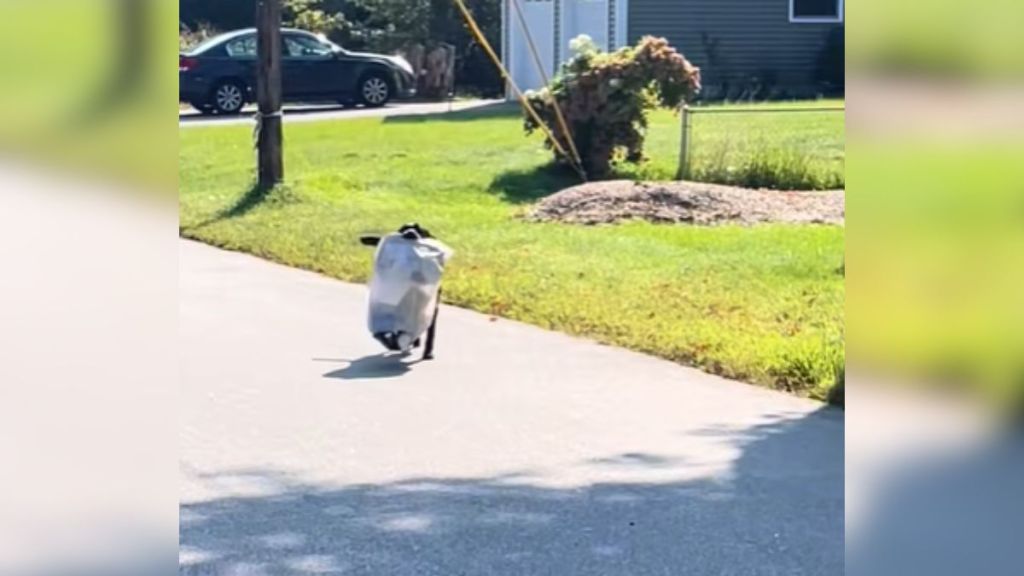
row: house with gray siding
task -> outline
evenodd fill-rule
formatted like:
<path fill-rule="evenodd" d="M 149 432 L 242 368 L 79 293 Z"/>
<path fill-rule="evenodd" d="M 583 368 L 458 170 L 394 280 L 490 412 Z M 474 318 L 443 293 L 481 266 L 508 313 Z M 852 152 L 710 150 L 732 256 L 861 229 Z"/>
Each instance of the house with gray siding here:
<path fill-rule="evenodd" d="M 645 35 L 662 36 L 702 70 L 706 98 L 757 98 L 810 96 L 842 90 L 845 0 L 503 0 L 502 55 L 516 85 L 523 89 L 538 89 L 570 55 L 569 42 L 584 33 L 606 51 L 633 44 Z M 537 59 L 528 47 L 527 36 L 536 46 Z M 521 18 L 513 2 L 519 3 Z"/>

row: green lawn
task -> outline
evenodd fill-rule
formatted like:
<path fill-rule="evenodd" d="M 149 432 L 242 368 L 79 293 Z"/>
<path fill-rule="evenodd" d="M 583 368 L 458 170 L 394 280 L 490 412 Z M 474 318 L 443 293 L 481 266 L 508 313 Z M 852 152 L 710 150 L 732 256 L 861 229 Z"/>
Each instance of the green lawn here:
<path fill-rule="evenodd" d="M 182 235 L 348 280 L 366 281 L 372 252 L 356 242 L 360 232 L 392 230 L 404 221 L 418 220 L 457 250 L 446 278 L 445 300 L 458 305 L 647 352 L 728 376 L 823 397 L 842 365 L 844 280 L 838 270 L 843 260 L 844 229 L 819 226 L 779 226 L 707 228 L 636 223 L 618 226 L 588 227 L 525 223 L 516 218 L 531 201 L 572 183 L 572 178 L 547 167 L 549 156 L 536 138 L 524 138 L 515 110 L 445 116 L 289 124 L 285 133 L 287 185 L 263 196 L 252 191 L 254 157 L 251 126 L 180 129 L 180 206 Z M 814 153 L 815 169 L 842 174 L 843 115 L 749 115 L 747 124 L 732 116 L 702 116 L 703 139 L 735 140 L 735 130 L 767 147 L 796 141 Z M 678 119 L 666 112 L 653 118 L 648 149 L 652 162 L 631 173 L 664 178 L 674 173 L 679 131 Z"/>
<path fill-rule="evenodd" d="M 754 187 L 769 187 L 795 189 L 832 189 L 845 187 L 844 152 L 845 138 L 843 104 L 841 100 L 751 105 L 696 107 L 692 116 L 690 161 L 693 179 Z M 676 174 L 680 133 L 679 119 L 669 111 L 655 113 L 647 140 L 650 162 L 639 169 L 626 168 L 627 175 L 650 179 L 670 179 Z M 787 108 L 830 109 L 826 111 L 779 113 L 743 113 L 739 111 L 767 109 L 783 110 Z"/>

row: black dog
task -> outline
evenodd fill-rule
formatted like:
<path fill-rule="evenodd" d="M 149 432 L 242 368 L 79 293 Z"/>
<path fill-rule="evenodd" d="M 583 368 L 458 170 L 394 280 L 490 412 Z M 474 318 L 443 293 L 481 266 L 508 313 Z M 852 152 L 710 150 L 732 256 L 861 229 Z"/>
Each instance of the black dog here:
<path fill-rule="evenodd" d="M 439 286 L 437 296 L 437 301 L 431 323 L 428 328 L 426 343 L 422 359 L 429 360 L 434 358 L 433 352 L 436 329 L 437 318 L 441 300 L 441 290 Z M 410 223 L 402 226 L 397 232 L 407 239 L 412 240 L 424 239 L 433 237 L 428 230 L 421 227 L 416 223 Z M 397 334 L 390 333 L 373 334 L 388 350 L 400 350 L 397 340 Z M 381 240 L 381 236 L 365 235 L 360 237 L 360 242 L 364 245 L 374 247 L 378 245 Z M 421 340 L 417 339 L 413 344 L 414 348 L 419 347 Z"/>

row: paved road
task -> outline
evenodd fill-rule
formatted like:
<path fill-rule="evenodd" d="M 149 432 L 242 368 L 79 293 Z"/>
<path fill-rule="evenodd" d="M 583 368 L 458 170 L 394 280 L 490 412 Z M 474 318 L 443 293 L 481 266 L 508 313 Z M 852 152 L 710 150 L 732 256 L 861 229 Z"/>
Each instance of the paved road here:
<path fill-rule="evenodd" d="M 365 288 L 185 241 L 180 244 L 181 428 L 180 573 L 185 574 L 281 574 L 318 572 L 366 575 L 495 575 L 842 574 L 844 560 L 843 415 L 816 403 L 714 377 L 664 361 L 453 308 L 441 310 L 436 361 L 384 358 L 364 327 Z"/>
<path fill-rule="evenodd" d="M 345 107 L 338 105 L 289 105 L 284 107 L 285 123 L 338 119 L 344 119 L 443 113 L 449 111 L 466 110 L 483 106 L 499 104 L 503 100 L 468 100 L 463 101 L 432 103 L 398 103 L 379 108 Z M 189 108 L 179 112 L 179 127 L 249 124 L 253 123 L 252 115 L 256 112 L 255 106 L 247 106 L 242 115 L 229 117 L 205 116 Z"/>

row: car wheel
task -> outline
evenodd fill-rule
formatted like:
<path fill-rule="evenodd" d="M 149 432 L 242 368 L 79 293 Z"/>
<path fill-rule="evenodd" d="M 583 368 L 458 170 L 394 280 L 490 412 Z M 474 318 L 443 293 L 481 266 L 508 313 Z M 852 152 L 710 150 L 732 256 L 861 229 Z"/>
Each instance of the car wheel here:
<path fill-rule="evenodd" d="M 360 81 L 359 86 L 359 92 L 360 102 L 368 107 L 377 107 L 384 106 L 391 99 L 393 90 L 390 82 L 385 75 L 378 73 L 374 73 L 363 77 Z"/>
<path fill-rule="evenodd" d="M 238 114 L 246 102 L 245 90 L 243 85 L 235 81 L 223 81 L 214 86 L 210 100 L 214 110 L 221 114 L 231 115 Z"/>

